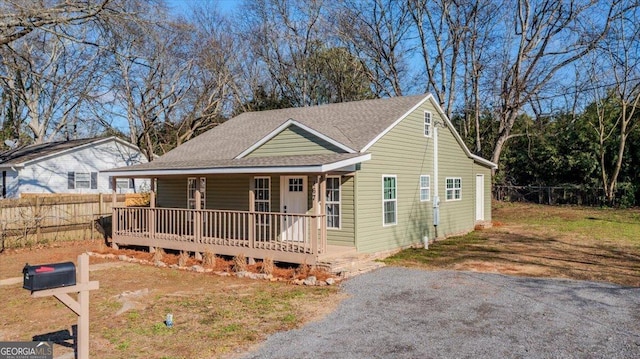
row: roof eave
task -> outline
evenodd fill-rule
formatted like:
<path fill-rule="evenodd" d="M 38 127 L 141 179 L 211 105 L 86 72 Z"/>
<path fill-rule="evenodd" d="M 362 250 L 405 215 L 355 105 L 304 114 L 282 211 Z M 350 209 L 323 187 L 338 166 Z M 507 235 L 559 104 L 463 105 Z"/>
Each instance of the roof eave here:
<path fill-rule="evenodd" d="M 324 164 L 292 166 L 257 166 L 233 167 L 195 168 L 162 169 L 144 170 L 100 171 L 100 173 L 117 178 L 120 177 L 142 177 L 146 178 L 160 176 L 191 175 L 224 174 L 255 174 L 278 173 L 324 173 L 334 171 L 366 161 L 371 160 L 371 154 L 367 153 L 356 157 Z"/>

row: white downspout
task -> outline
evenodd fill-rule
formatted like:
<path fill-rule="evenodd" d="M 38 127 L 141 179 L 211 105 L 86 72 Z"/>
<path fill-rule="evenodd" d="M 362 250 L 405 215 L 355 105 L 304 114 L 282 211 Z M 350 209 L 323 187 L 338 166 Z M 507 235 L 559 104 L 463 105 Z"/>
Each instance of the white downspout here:
<path fill-rule="evenodd" d="M 434 167 L 433 172 L 434 176 L 433 185 L 433 214 L 434 236 L 434 241 L 438 235 L 437 230 L 438 228 L 440 215 L 439 214 L 439 204 L 440 204 L 438 187 L 439 171 L 438 172 L 439 166 L 438 137 L 438 129 L 437 122 L 434 121 L 433 136 L 433 151 L 434 155 L 433 162 Z"/>

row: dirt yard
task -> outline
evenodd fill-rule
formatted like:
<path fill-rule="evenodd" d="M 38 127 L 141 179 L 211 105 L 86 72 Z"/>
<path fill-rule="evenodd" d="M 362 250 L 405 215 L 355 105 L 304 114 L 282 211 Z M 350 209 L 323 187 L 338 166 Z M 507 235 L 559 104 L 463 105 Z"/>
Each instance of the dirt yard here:
<path fill-rule="evenodd" d="M 575 207 L 565 207 L 504 203 L 496 203 L 493 210 L 494 228 L 479 230 L 464 236 L 438 241 L 430 246 L 429 250 L 419 249 L 410 249 L 386 260 L 386 264 L 420 267 L 430 269 L 444 269 L 465 270 L 527 276 L 565 278 L 584 280 L 604 281 L 629 286 L 640 287 L 640 209 L 621 210 Z"/>
<path fill-rule="evenodd" d="M 271 333 L 297 327 L 333 310 L 342 298 L 336 287 L 318 287 L 296 286 L 287 283 L 223 277 L 209 273 L 200 273 L 121 262 L 112 259 L 113 265 L 107 269 L 91 272 L 90 279 L 100 281 L 100 289 L 91 293 L 91 358 L 195 358 L 232 357 L 258 343 Z M 3 304 L 3 319 L 0 323 L 0 341 L 31 341 L 34 337 L 49 338 L 59 343 L 54 348 L 55 357 L 72 352 L 70 334 L 76 319 L 72 312 L 54 298 L 30 298 L 29 292 L 21 288 L 21 283 L 0 288 L 0 300 Z M 38 264 L 76 260 L 77 255 L 87 251 L 108 251 L 98 242 L 61 242 L 54 247 L 10 250 L 0 254 L 0 280 L 20 276 L 24 263 Z M 165 327 L 164 320 L 168 312 L 174 314 L 174 328 Z M 163 259 L 170 265 L 178 256 L 165 255 Z M 97 264 L 108 260 L 91 257 L 90 264 Z M 139 253 L 138 257 L 146 257 L 148 253 Z M 131 251 L 121 251 L 131 256 Z"/>

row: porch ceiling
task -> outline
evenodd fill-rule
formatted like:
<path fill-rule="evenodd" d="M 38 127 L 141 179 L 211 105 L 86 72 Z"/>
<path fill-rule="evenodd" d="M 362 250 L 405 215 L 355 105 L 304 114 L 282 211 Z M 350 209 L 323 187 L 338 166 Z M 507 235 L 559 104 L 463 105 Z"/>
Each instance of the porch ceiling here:
<path fill-rule="evenodd" d="M 323 173 L 354 165 L 371 159 L 371 153 L 335 153 L 331 154 L 255 157 L 232 159 L 192 160 L 165 162 L 160 163 L 155 161 L 138 165 L 113 169 L 100 172 L 115 177 L 150 177 L 167 175 L 212 174 L 253 173 Z"/>

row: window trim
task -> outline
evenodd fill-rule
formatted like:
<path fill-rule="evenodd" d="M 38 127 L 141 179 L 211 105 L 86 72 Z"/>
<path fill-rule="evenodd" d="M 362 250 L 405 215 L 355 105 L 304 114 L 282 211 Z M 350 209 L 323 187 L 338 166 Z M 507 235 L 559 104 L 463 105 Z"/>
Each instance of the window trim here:
<path fill-rule="evenodd" d="M 326 219 L 327 223 L 327 229 L 334 230 L 342 230 L 342 176 L 338 175 L 333 176 L 327 176 L 326 178 L 327 180 L 332 179 L 338 179 L 338 201 L 329 201 L 326 197 L 326 192 L 325 195 L 325 206 L 332 204 L 337 204 L 338 208 L 338 227 L 329 227 L 328 218 L 329 218 L 328 214 Z M 325 207 L 325 214 L 327 212 Z M 328 190 L 328 185 L 327 188 Z"/>
<path fill-rule="evenodd" d="M 461 201 L 462 199 L 462 177 L 446 177 L 445 180 L 445 201 Z M 451 180 L 453 185 L 452 189 L 448 187 L 449 183 L 448 184 L 449 180 Z M 459 180 L 459 187 L 456 188 L 455 185 L 456 180 Z M 449 198 L 449 193 L 451 192 L 453 193 L 452 198 Z M 456 198 L 456 189 L 458 194 L 458 198 Z"/>
<path fill-rule="evenodd" d="M 98 172 L 93 172 L 67 171 L 67 189 L 93 190 L 98 189 Z M 78 187 L 78 174 L 84 174 L 88 175 L 88 183 L 89 183 L 88 187 Z M 81 182 L 86 182 L 85 180 Z"/>
<path fill-rule="evenodd" d="M 431 186 L 430 175 L 420 175 L 419 180 L 419 194 L 420 202 L 427 202 L 431 201 Z M 428 186 L 424 187 L 423 188 L 422 181 L 423 177 L 428 179 Z M 422 199 L 422 191 L 426 189 L 427 191 L 427 195 L 426 199 Z"/>
<path fill-rule="evenodd" d="M 254 200 L 254 208 L 252 209 L 254 212 L 267 213 L 271 212 L 271 196 L 272 192 L 271 187 L 272 182 L 270 176 L 254 176 L 252 180 L 253 180 Z M 257 190 L 259 189 L 256 185 L 256 180 L 259 179 L 266 179 L 268 182 L 268 199 L 264 200 L 259 200 L 257 194 Z M 256 210 L 256 206 L 258 202 L 263 203 L 267 203 L 268 205 L 268 211 L 264 212 L 265 211 L 258 211 Z M 260 188 L 263 189 L 265 188 Z"/>
<path fill-rule="evenodd" d="M 424 111 L 423 120 L 423 133 L 424 137 L 428 137 L 428 138 L 432 137 L 433 129 L 432 131 L 433 125 L 433 116 L 432 112 L 428 111 Z M 427 120 L 428 117 L 428 122 Z"/>
<path fill-rule="evenodd" d="M 194 198 L 191 198 L 190 187 L 190 181 L 195 179 L 195 185 L 199 187 L 200 191 L 201 201 L 201 209 L 206 209 L 206 177 L 187 177 L 187 209 L 195 209 L 196 200 L 194 195 Z M 193 200 L 193 208 L 190 207 L 190 204 Z M 198 187 L 194 187 L 194 193 L 195 195 L 195 189 Z"/>
<path fill-rule="evenodd" d="M 398 182 L 397 175 L 393 174 L 394 175 L 388 174 L 382 174 L 381 192 L 382 196 L 381 195 L 382 203 L 382 223 L 383 227 L 388 227 L 397 225 L 398 221 Z M 394 178 L 395 188 L 395 199 L 385 199 L 385 178 Z M 385 223 L 385 202 L 394 202 L 395 206 L 394 211 L 394 223 Z"/>

